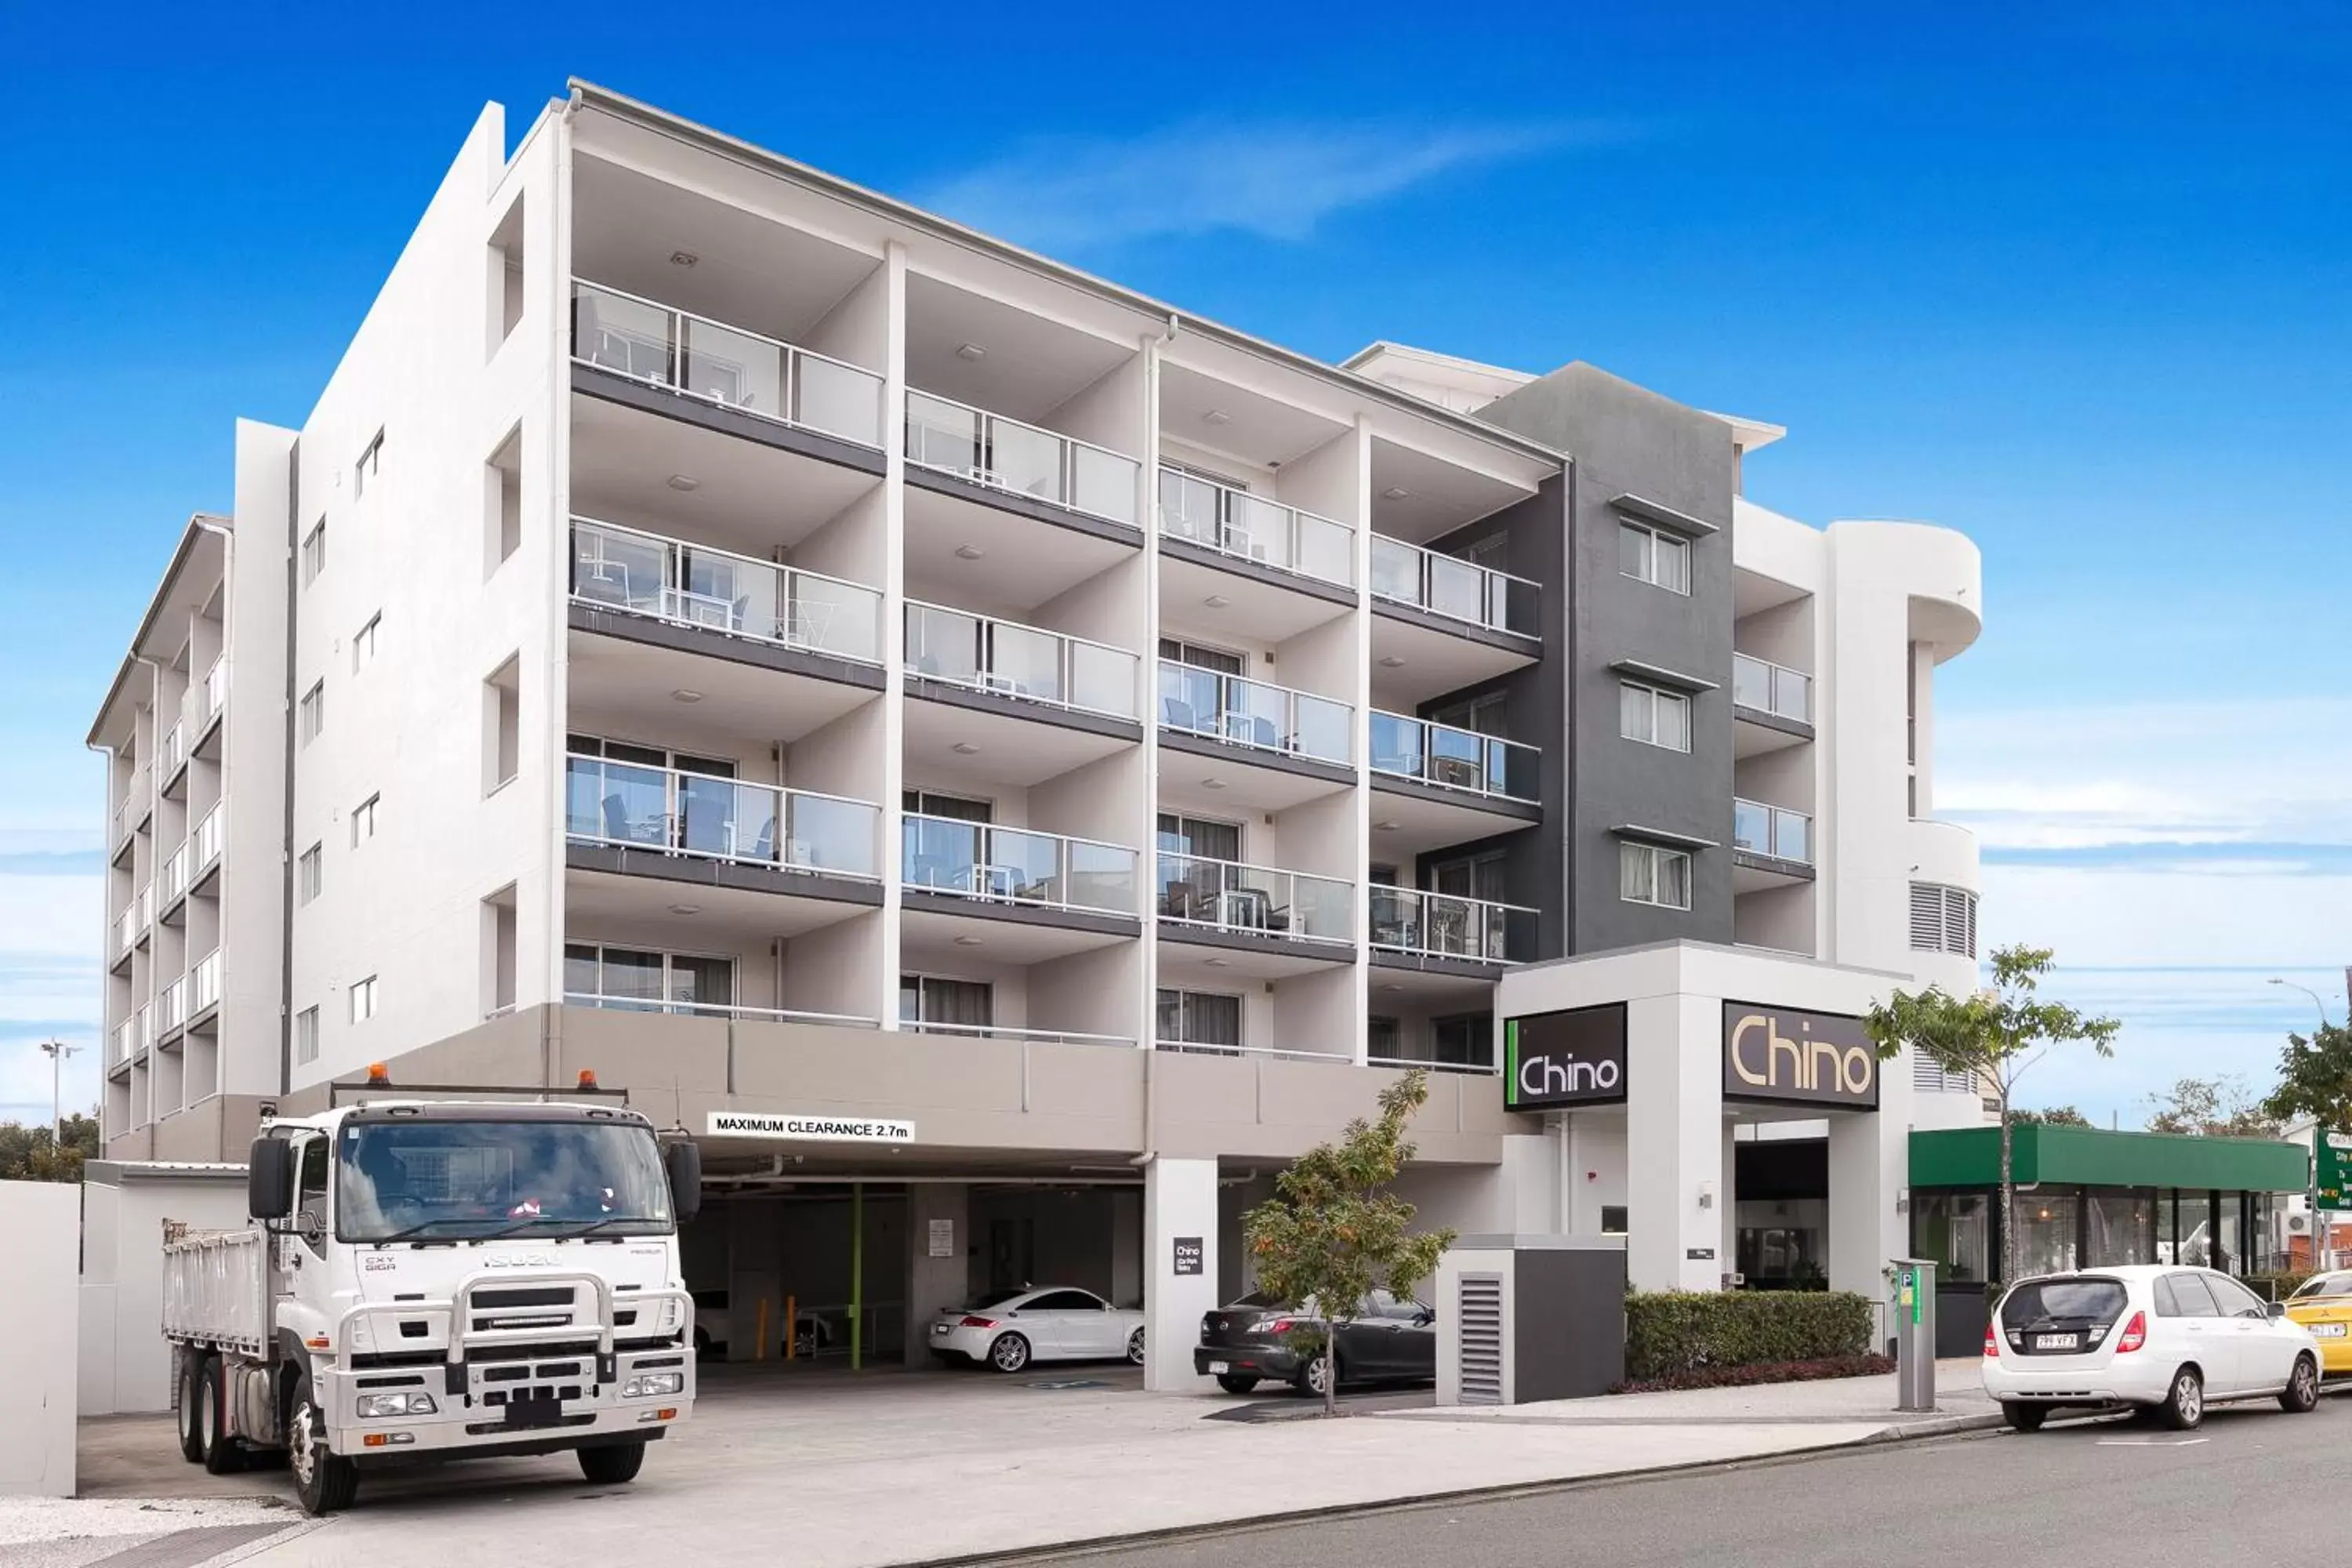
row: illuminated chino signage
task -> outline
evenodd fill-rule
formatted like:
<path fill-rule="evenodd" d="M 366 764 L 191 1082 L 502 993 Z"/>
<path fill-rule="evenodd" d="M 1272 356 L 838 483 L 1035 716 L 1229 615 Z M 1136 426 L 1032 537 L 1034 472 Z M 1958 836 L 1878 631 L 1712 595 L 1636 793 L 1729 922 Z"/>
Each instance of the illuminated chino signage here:
<path fill-rule="evenodd" d="M 1878 1054 L 1858 1017 L 1727 1001 L 1723 1009 L 1723 1092 L 1727 1099 L 1799 1102 L 1859 1110 L 1878 1109 Z"/>
<path fill-rule="evenodd" d="M 1622 1004 L 1512 1017 L 1505 1020 L 1505 1104 L 1510 1110 L 1530 1110 L 1625 1102 L 1626 1095 L 1626 1007 Z"/>

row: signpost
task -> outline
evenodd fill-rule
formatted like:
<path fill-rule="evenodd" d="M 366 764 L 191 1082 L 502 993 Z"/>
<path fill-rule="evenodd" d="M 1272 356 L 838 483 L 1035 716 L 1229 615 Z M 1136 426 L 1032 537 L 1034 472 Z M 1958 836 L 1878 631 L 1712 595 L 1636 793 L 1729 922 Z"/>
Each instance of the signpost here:
<path fill-rule="evenodd" d="M 2323 1272 L 2333 1264 L 2333 1251 L 2326 1244 L 2331 1239 L 2332 1214 L 2352 1210 L 2352 1134 L 2319 1129 L 2315 1124 L 2313 1131 L 2312 1185 L 2309 1196 L 2311 1226 L 2311 1272 Z"/>

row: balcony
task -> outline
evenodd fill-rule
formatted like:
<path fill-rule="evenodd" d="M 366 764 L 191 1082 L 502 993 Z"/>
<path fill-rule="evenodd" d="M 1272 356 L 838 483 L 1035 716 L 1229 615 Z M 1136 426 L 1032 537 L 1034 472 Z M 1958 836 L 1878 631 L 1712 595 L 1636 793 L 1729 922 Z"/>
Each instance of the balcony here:
<path fill-rule="evenodd" d="M 566 829 L 572 868 L 865 904 L 879 902 L 879 808 L 866 802 L 698 773 L 575 755 L 567 759 Z"/>
<path fill-rule="evenodd" d="M 184 721 L 175 721 L 163 736 L 158 747 L 161 762 L 159 777 L 165 794 L 170 795 L 179 783 L 187 763 L 186 732 Z"/>
<path fill-rule="evenodd" d="M 149 771 L 142 767 L 135 770 L 126 783 L 123 795 L 111 813 L 110 847 L 113 858 L 119 858 L 128 847 L 131 835 L 150 820 L 152 808 L 152 781 Z"/>
<path fill-rule="evenodd" d="M 1354 886 L 1347 881 L 1293 871 L 1165 851 L 1158 856 L 1158 915 L 1171 940 L 1205 942 L 1258 951 L 1294 944 L 1325 944 L 1331 959 L 1344 961 L 1354 939 L 1353 913 Z"/>
<path fill-rule="evenodd" d="M 155 910 L 154 884 L 151 881 L 141 886 L 136 895 L 132 908 L 135 918 L 133 928 L 134 940 L 143 940 L 152 929 Z"/>
<path fill-rule="evenodd" d="M 743 329 L 729 326 L 584 279 L 573 280 L 572 353 L 575 362 L 636 384 L 677 395 L 781 426 L 809 431 L 877 451 L 883 448 L 885 380 L 874 373 Z"/>
<path fill-rule="evenodd" d="M 153 1046 L 156 1035 L 152 1005 L 142 1005 L 135 1016 L 135 1028 L 132 1035 L 132 1049 L 135 1056 L 144 1056 Z"/>
<path fill-rule="evenodd" d="M 902 819 L 901 885 L 910 891 L 992 905 L 1024 906 L 1039 910 L 1134 920 L 1138 906 L 1138 853 L 1128 847 L 1039 831 L 910 813 Z"/>
<path fill-rule="evenodd" d="M 918 601 L 908 601 L 904 609 L 905 661 L 908 673 L 922 679 L 1026 704 L 1139 722 L 1139 655 L 1083 638 Z"/>
<path fill-rule="evenodd" d="M 127 957 L 133 948 L 140 931 L 138 914 L 138 900 L 135 895 L 116 918 L 115 930 L 118 960 Z"/>
<path fill-rule="evenodd" d="M 1813 739 L 1812 679 L 1806 674 L 1751 655 L 1734 653 L 1732 686 L 1736 756 L 1744 757 L 1783 748 Z"/>
<path fill-rule="evenodd" d="M 1214 756 L 1236 747 L 1247 757 L 1299 768 L 1334 783 L 1353 783 L 1352 704 L 1163 658 L 1159 663 L 1159 724 L 1167 735 L 1206 744 L 1185 744 L 1179 748 Z M 1245 802 L 1278 809 L 1297 800 Z"/>
<path fill-rule="evenodd" d="M 1355 581 L 1353 529 L 1343 523 L 1164 467 L 1159 474 L 1159 528 L 1162 539 L 1184 542 L 1229 559 L 1312 580 L 1342 590 L 1352 602 Z"/>
<path fill-rule="evenodd" d="M 1415 610 L 1485 631 L 1534 637 L 1540 637 L 1540 589 L 1532 582 L 1401 541 L 1375 534 L 1370 541 L 1370 591 L 1374 600 Z"/>
<path fill-rule="evenodd" d="M 1371 716 L 1371 767 L 1376 774 L 1473 795 L 1532 804 L 1538 799 L 1539 752 L 1522 743 L 1377 710 Z"/>
<path fill-rule="evenodd" d="M 714 639 L 711 643 L 686 642 L 674 645 L 723 652 L 725 639 L 876 667 L 881 658 L 881 595 L 869 588 L 828 576 L 585 518 L 572 519 L 571 596 L 575 606 L 625 613 Z"/>
<path fill-rule="evenodd" d="M 620 1011 L 682 1016 L 722 1018 L 732 1020 L 826 1025 L 872 1028 L 879 1027 L 879 1020 L 875 1016 L 692 1002 L 592 992 L 565 992 L 563 998 L 565 1005 Z"/>
<path fill-rule="evenodd" d="M 1131 457 L 930 394 L 909 389 L 906 398 L 906 456 L 909 465 L 958 479 L 988 490 L 1132 528 L 1139 527 L 1137 493 L 1142 464 Z"/>
<path fill-rule="evenodd" d="M 191 845 L 184 841 L 166 860 L 159 878 L 157 907 L 168 915 L 181 901 L 188 892 L 191 858 Z"/>
<path fill-rule="evenodd" d="M 189 972 L 186 981 L 187 1020 L 193 1022 L 199 1019 L 209 1010 L 219 1005 L 222 994 L 222 954 L 216 947 Z"/>
<path fill-rule="evenodd" d="M 133 1051 L 138 1036 L 139 1025 L 135 1016 L 117 1026 L 110 1036 L 108 1066 L 110 1069 L 128 1064 Z"/>
<path fill-rule="evenodd" d="M 1735 798 L 1732 843 L 1735 852 L 1735 893 L 1813 879 L 1812 818 L 1807 814 L 1755 801 Z"/>
<path fill-rule="evenodd" d="M 1532 909 L 1467 897 L 1403 888 L 1375 887 L 1370 893 L 1370 938 L 1377 962 L 1399 958 L 1410 963 L 1431 959 L 1493 965 L 1528 962 L 1535 958 L 1538 912 Z"/>
<path fill-rule="evenodd" d="M 1066 1030 L 929 1021 L 901 1020 L 900 1030 L 905 1033 L 1006 1040 L 1027 1044 L 1095 1045 L 1133 1048 L 1137 1043 L 1132 1037 Z"/>
<path fill-rule="evenodd" d="M 205 873 L 218 863 L 223 850 L 224 816 L 222 805 L 215 804 L 200 821 L 190 841 L 193 847 L 189 876 L 191 888 L 200 885 Z"/>
<path fill-rule="evenodd" d="M 184 1025 L 186 1016 L 185 1005 L 188 983 L 184 974 L 165 986 L 153 1005 L 152 1038 L 168 1043 Z"/>

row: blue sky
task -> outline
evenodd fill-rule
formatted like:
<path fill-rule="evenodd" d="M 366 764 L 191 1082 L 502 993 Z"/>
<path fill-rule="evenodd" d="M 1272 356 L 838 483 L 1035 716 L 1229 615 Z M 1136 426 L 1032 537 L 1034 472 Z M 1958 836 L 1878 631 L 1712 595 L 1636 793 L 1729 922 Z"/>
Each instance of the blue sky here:
<path fill-rule="evenodd" d="M 2352 124 L 2342 111 L 2352 20 L 2329 5 L 1977 7 L 1927 19 L 1875 6 L 1489 7 L 1431 37 L 1426 8 L 982 8 L 903 4 L 812 24 L 799 8 L 459 7 L 424 1 L 392 13 L 310 7 L 55 8 L 12 39 L 11 90 L 0 103 L 0 283 L 11 303 L 10 352 L 0 363 L 0 531 L 32 580 L 0 628 L 0 1115 L 47 1113 L 46 1034 L 96 1042 L 100 769 L 79 741 L 185 515 L 228 502 L 233 417 L 299 424 L 479 105 L 501 100 L 517 131 L 575 73 L 1000 231 L 1205 314 L 1333 359 L 1381 336 L 1538 371 L 1580 357 L 1692 403 L 1786 424 L 1791 437 L 1750 464 L 1750 495 L 1791 516 L 1927 518 L 1968 531 L 1986 552 L 1987 634 L 1943 675 L 1939 808 L 1984 836 L 1987 936 L 2056 946 L 2066 995 L 2126 1019 L 2116 1061 L 2046 1061 L 2023 1093 L 2136 1121 L 2147 1090 L 2188 1072 L 2262 1078 L 2309 999 L 2263 983 L 2274 973 L 2341 998 L 2352 955 L 2352 636 L 2341 606 L 2351 574 Z M 95 1099 L 95 1049 L 78 1060 L 73 1099 Z"/>

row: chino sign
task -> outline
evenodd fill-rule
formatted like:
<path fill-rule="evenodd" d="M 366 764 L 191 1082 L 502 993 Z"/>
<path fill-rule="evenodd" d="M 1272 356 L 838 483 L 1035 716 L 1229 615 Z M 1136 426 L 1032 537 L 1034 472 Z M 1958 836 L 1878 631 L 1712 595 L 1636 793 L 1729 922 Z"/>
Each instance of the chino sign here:
<path fill-rule="evenodd" d="M 1622 1103 L 1626 1098 L 1627 1011 L 1622 1003 L 1507 1018 L 1505 1022 L 1505 1107 L 1520 1111 L 1587 1105 Z"/>
<path fill-rule="evenodd" d="M 1878 1052 L 1859 1018 L 1727 1000 L 1723 1008 L 1723 1091 L 1727 1099 L 1797 1102 L 1859 1110 L 1876 1110 L 1879 1099 Z"/>

